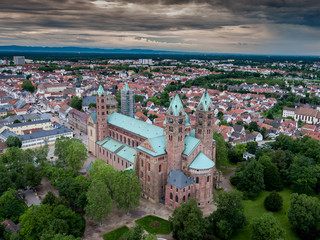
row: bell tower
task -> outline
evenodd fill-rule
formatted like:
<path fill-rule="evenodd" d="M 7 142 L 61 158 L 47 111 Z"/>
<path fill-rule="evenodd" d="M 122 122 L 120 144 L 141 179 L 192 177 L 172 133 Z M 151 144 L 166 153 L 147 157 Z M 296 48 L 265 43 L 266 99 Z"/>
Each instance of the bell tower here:
<path fill-rule="evenodd" d="M 204 146 L 204 152 L 208 157 L 213 158 L 213 152 L 214 148 L 213 143 L 213 123 L 214 111 L 214 107 L 211 100 L 207 90 L 205 90 L 199 103 L 196 110 L 196 122 L 195 137 L 201 140 Z"/>
<path fill-rule="evenodd" d="M 175 94 L 166 113 L 166 124 L 165 128 L 166 136 L 166 150 L 168 157 L 167 173 L 174 169 L 181 171 L 182 167 L 182 162 L 181 155 L 184 150 L 185 138 L 185 128 L 186 114 L 184 110 L 183 105 L 177 92 Z"/>
<path fill-rule="evenodd" d="M 101 84 L 98 89 L 98 92 L 96 98 L 97 112 L 98 132 L 98 140 L 101 141 L 106 138 L 108 133 L 107 118 L 106 96 L 106 94 Z"/>

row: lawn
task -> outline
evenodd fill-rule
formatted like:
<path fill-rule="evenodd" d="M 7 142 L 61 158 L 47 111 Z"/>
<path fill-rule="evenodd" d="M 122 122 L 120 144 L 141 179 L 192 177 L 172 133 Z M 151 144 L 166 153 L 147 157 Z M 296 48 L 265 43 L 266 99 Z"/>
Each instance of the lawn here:
<path fill-rule="evenodd" d="M 271 212 L 267 211 L 264 207 L 264 200 L 267 195 L 271 192 L 263 191 L 256 200 L 252 201 L 253 200 L 242 200 L 245 207 L 244 211 L 249 224 L 245 227 L 236 232 L 236 234 L 231 238 L 234 240 L 246 240 L 251 239 L 251 228 L 250 223 L 254 217 L 258 217 L 265 213 L 270 213 L 276 218 L 277 218 L 280 223 L 281 227 L 285 230 L 286 234 L 286 239 L 295 240 L 299 239 L 291 229 L 287 216 L 288 211 L 290 206 L 290 198 L 291 190 L 287 189 L 282 190 L 284 191 L 279 192 L 283 199 L 283 205 L 282 209 L 278 212 Z"/>
<path fill-rule="evenodd" d="M 169 221 L 166 220 L 155 216 L 149 215 L 147 216 L 142 218 L 135 221 L 135 222 L 143 227 L 147 232 L 155 234 L 169 234 L 171 231 L 171 227 Z"/>
<path fill-rule="evenodd" d="M 123 235 L 125 233 L 129 231 L 130 231 L 128 227 L 127 226 L 123 226 L 121 227 L 116 229 L 103 235 L 103 239 L 106 240 L 119 240 Z"/>

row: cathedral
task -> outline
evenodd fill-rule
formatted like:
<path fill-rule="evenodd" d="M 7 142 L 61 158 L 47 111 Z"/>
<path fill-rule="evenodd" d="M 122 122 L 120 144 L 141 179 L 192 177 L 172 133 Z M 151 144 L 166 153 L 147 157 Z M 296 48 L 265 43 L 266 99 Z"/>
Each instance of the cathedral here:
<path fill-rule="evenodd" d="M 105 92 L 100 84 L 96 98 L 97 110 L 89 116 L 87 124 L 88 128 L 88 150 L 93 155 L 104 160 L 106 164 L 110 164 L 118 170 L 134 169 L 141 183 L 143 196 L 153 202 L 162 202 L 169 208 L 173 209 L 189 198 L 197 198 L 199 206 L 204 206 L 212 203 L 213 197 L 213 187 L 220 188 L 221 173 L 215 169 L 215 160 L 216 146 L 213 137 L 213 126 L 214 108 L 207 90 L 204 92 L 196 111 L 196 127 L 192 130 L 189 118 L 177 93 L 174 96 L 166 113 L 166 117 L 163 128 L 141 121 L 117 112 L 117 103 L 113 97 Z"/>

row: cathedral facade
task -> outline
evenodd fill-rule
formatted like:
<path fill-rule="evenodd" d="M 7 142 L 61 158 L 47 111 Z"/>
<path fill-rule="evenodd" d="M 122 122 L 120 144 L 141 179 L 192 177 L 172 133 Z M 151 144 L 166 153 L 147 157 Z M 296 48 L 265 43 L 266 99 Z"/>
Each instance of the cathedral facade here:
<path fill-rule="evenodd" d="M 184 110 L 183 105 L 178 94 L 175 94 L 166 113 L 165 125 L 164 129 L 116 112 L 118 107 L 114 107 L 114 99 L 105 93 L 100 85 L 97 96 L 97 111 L 88 117 L 88 150 L 95 156 L 104 160 L 106 164 L 111 164 L 118 170 L 134 169 L 141 183 L 143 196 L 153 202 L 163 202 L 168 207 L 173 209 L 189 198 L 197 198 L 199 207 L 212 203 L 213 187 L 219 187 L 221 174 L 215 167 L 215 158 L 216 146 L 213 137 L 213 126 L 214 108 L 207 91 L 205 91 L 197 108 L 196 115 L 196 127 L 192 130 L 189 118 Z"/>

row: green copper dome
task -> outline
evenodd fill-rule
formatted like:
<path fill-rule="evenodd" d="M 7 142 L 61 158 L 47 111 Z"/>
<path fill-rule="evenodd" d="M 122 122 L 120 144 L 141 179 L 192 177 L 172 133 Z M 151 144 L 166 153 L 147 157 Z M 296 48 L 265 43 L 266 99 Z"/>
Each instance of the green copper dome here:
<path fill-rule="evenodd" d="M 185 113 L 182 102 L 180 98 L 178 93 L 176 92 L 171 102 L 167 112 L 171 112 L 171 110 L 173 111 L 173 115 L 176 116 L 178 116 L 180 111 L 180 108 L 184 114 L 185 114 Z"/>
<path fill-rule="evenodd" d="M 205 111 L 208 111 L 209 106 L 212 105 L 212 102 L 209 95 L 207 91 L 207 89 L 206 89 L 202 96 L 201 101 L 200 99 L 199 107 L 202 103 L 202 105 Z"/>
<path fill-rule="evenodd" d="M 105 92 L 101 84 L 98 89 L 98 94 L 99 98 L 103 93 L 105 96 Z"/>

